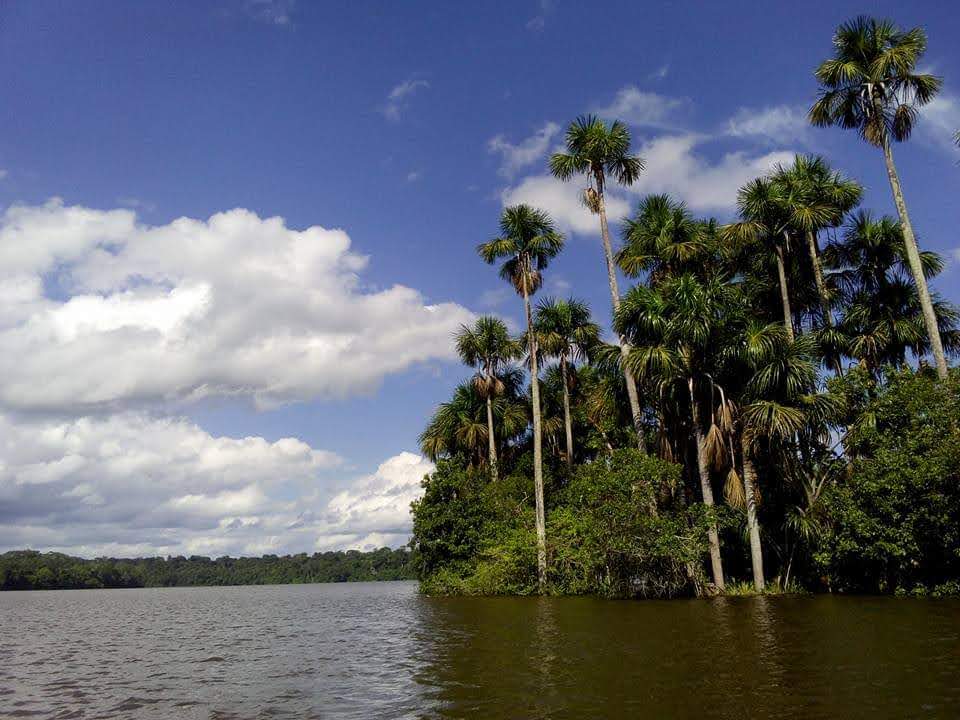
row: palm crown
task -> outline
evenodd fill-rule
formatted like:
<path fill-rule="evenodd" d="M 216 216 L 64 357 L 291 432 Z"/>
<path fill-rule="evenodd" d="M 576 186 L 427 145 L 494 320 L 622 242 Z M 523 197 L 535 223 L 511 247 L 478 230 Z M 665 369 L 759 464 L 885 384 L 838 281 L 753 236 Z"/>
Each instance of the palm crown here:
<path fill-rule="evenodd" d="M 650 273 L 650 280 L 655 283 L 668 275 L 681 273 L 705 254 L 713 234 L 713 224 L 695 219 L 683 203 L 673 201 L 668 195 L 650 195 L 641 200 L 636 217 L 626 221 L 623 228 L 623 245 L 616 258 L 618 265 L 628 276 L 635 277 L 645 271 Z"/>
<path fill-rule="evenodd" d="M 511 361 L 521 354 L 520 344 L 511 337 L 505 324 L 498 318 L 490 316 L 480 316 L 473 327 L 462 325 L 456 336 L 456 345 L 458 353 L 465 364 L 480 369 L 474 381 L 482 397 L 488 394 L 499 395 L 503 389 L 503 382 L 500 377 Z"/>
<path fill-rule="evenodd" d="M 578 118 L 568 127 L 565 138 L 567 153 L 555 153 L 550 160 L 550 169 L 554 176 L 562 180 L 567 180 L 578 174 L 586 174 L 598 184 L 598 191 L 602 191 L 606 176 L 614 177 L 619 184 L 632 185 L 644 168 L 644 162 L 640 157 L 629 155 L 631 139 L 629 129 L 621 121 L 614 121 L 609 127 L 600 119 L 592 115 L 586 115 Z"/>
<path fill-rule="evenodd" d="M 840 26 L 834 38 L 835 56 L 823 62 L 814 73 L 821 86 L 820 96 L 809 112 L 811 123 L 822 127 L 834 125 L 857 130 L 865 140 L 876 146 L 882 146 L 891 137 L 898 142 L 909 138 L 918 114 L 917 108 L 929 103 L 941 88 L 942 80 L 933 75 L 914 72 L 916 66 L 926 49 L 926 35 L 920 27 L 903 32 L 891 22 L 861 16 Z"/>
<path fill-rule="evenodd" d="M 589 352 L 600 343 L 600 326 L 591 320 L 589 307 L 584 303 L 572 298 L 567 300 L 547 299 L 538 304 L 536 316 L 535 329 L 538 339 L 538 348 L 545 354 L 575 360 L 586 360 Z"/>
<path fill-rule="evenodd" d="M 781 188 L 783 201 L 791 224 L 797 231 L 814 232 L 824 228 L 838 226 L 843 220 L 844 216 L 860 202 L 863 190 L 859 183 L 844 177 L 841 172 L 833 171 L 821 156 L 797 155 L 790 166 L 777 165 L 773 173 L 773 182 Z"/>
<path fill-rule="evenodd" d="M 501 277 L 511 283 L 519 294 L 533 294 L 540 287 L 542 280 L 541 272 L 563 248 L 563 237 L 556 229 L 548 214 L 541 210 L 522 204 L 505 208 L 501 216 L 499 237 L 478 246 L 478 252 L 485 262 L 492 265 L 499 259 L 505 259 L 500 271 Z"/>

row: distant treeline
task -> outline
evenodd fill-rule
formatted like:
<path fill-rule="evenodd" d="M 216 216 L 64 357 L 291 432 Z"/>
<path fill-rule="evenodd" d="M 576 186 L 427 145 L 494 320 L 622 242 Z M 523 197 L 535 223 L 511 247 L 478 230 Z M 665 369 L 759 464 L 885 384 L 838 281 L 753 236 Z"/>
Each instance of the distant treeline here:
<path fill-rule="evenodd" d="M 224 557 L 213 559 L 203 556 L 125 559 L 105 558 L 85 559 L 54 552 L 44 553 L 27 550 L 6 552 L 0 556 L 0 590 L 116 588 L 311 583 L 415 579 L 410 552 L 405 549 L 394 550 L 385 547 L 371 552 L 342 551 L 294 555 L 232 558 Z"/>

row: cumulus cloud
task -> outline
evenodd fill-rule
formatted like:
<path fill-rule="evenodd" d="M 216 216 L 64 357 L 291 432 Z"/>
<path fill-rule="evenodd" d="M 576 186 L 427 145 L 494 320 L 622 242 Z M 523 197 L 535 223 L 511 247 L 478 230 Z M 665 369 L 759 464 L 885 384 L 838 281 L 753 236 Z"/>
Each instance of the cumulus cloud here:
<path fill-rule="evenodd" d="M 401 541 L 410 534 L 410 503 L 421 496 L 421 480 L 434 469 L 434 465 L 420 455 L 404 451 L 382 463 L 373 474 L 360 480 L 336 495 L 328 502 L 326 520 L 331 531 L 341 536 L 347 534 L 354 536 L 353 543 L 364 543 L 364 538 L 374 533 Z"/>
<path fill-rule="evenodd" d="M 314 226 L 301 231 L 288 228 L 282 218 L 262 218 L 244 209 L 215 214 L 207 220 L 181 218 L 161 227 L 140 224 L 131 210 L 100 211 L 51 200 L 43 206 L 12 206 L 0 218 L 0 407 L 81 415 L 96 410 L 115 411 L 161 400 L 183 401 L 211 395 L 251 397 L 259 406 L 372 392 L 384 376 L 426 361 L 453 358 L 450 335 L 473 314 L 453 303 L 429 304 L 417 290 L 398 285 L 377 290 L 363 288 L 360 278 L 369 258 L 352 251 L 345 231 Z"/>
<path fill-rule="evenodd" d="M 798 106 L 780 105 L 762 108 L 741 108 L 726 122 L 725 133 L 730 136 L 755 139 L 774 144 L 797 142 L 805 142 L 809 136 L 810 126 L 805 108 Z"/>
<path fill-rule="evenodd" d="M 609 120 L 618 119 L 631 125 L 662 128 L 675 126 L 679 113 L 691 106 L 689 100 L 643 91 L 635 86 L 626 86 L 618 91 L 612 102 L 607 106 L 596 109 L 595 113 L 602 118 Z"/>
<path fill-rule="evenodd" d="M 390 120 L 399 120 L 403 111 L 406 109 L 410 97 L 419 91 L 429 89 L 431 85 L 426 80 L 414 78 L 410 78 L 393 87 L 388 94 L 386 102 L 382 109 L 383 114 Z"/>
<path fill-rule="evenodd" d="M 23 547 L 64 550 L 84 555 L 248 554 L 404 544 L 410 532 L 409 503 L 419 495 L 421 479 L 434 467 L 418 455 L 406 452 L 384 461 L 373 475 L 347 478 L 338 455 L 313 448 L 298 439 L 287 438 L 271 442 L 259 437 L 214 437 L 183 418 L 159 418 L 140 413 L 125 413 L 108 417 L 62 421 L 0 416 L 0 550 Z"/>
<path fill-rule="evenodd" d="M 684 201 L 693 210 L 702 212 L 731 211 L 735 205 L 737 189 L 749 180 L 765 173 L 779 163 L 790 163 L 795 155 L 791 150 L 762 153 L 734 152 L 726 153 L 713 162 L 697 151 L 698 146 L 709 138 L 694 134 L 659 136 L 641 146 L 638 151 L 646 159 L 646 169 L 630 190 L 633 194 L 668 193 Z"/>
<path fill-rule="evenodd" d="M 516 144 L 510 143 L 503 134 L 499 134 L 489 140 L 487 144 L 488 152 L 501 155 L 501 164 L 498 173 L 507 178 L 513 178 L 517 172 L 535 163 L 545 157 L 550 144 L 561 128 L 557 123 L 548 122 L 533 134 Z"/>
<path fill-rule="evenodd" d="M 660 136 L 641 145 L 636 151 L 646 159 L 646 169 L 631 188 L 608 190 L 607 199 L 608 218 L 612 224 L 627 216 L 632 209 L 637 196 L 652 193 L 668 193 L 686 202 L 691 209 L 700 212 L 729 212 L 734 208 L 737 189 L 747 181 L 766 172 L 778 163 L 790 163 L 794 154 L 789 151 L 754 153 L 739 151 L 725 154 L 714 160 L 708 159 L 699 148 L 709 137 L 695 134 Z M 504 206 L 523 202 L 547 210 L 564 231 L 582 234 L 595 234 L 599 232 L 599 222 L 580 201 L 585 180 L 562 183 L 548 175 L 533 175 L 502 191 L 501 199 Z"/>

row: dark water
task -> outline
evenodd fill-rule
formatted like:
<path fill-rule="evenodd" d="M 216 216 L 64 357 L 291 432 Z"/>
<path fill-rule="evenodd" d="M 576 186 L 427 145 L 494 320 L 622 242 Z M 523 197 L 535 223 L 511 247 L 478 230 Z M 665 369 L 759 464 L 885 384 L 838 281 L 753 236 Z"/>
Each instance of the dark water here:
<path fill-rule="evenodd" d="M 455 717 L 487 718 L 960 718 L 960 602 L 863 598 L 788 598 L 658 602 L 618 602 L 589 599 L 432 599 L 418 596 L 413 583 L 0 593 L 0 717 L 113 718 L 382 718 Z"/>

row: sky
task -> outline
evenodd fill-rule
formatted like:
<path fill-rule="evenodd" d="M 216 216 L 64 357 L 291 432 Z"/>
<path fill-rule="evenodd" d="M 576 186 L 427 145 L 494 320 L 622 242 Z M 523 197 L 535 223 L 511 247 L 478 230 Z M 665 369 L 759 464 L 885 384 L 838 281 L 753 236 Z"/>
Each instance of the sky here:
<path fill-rule="evenodd" d="M 737 186 L 801 152 L 818 154 L 865 185 L 864 207 L 894 214 L 881 154 L 848 130 L 811 128 L 804 117 L 818 89 L 811 72 L 829 53 L 837 24 L 863 12 L 926 28 L 930 45 L 921 67 L 944 77 L 944 91 L 924 112 L 913 138 L 894 150 L 919 243 L 948 259 L 933 289 L 960 303 L 960 153 L 950 140 L 960 125 L 960 8 L 953 2 L 668 3 L 531 0 L 474 3 L 259 0 L 128 2 L 27 0 L 0 3 L 0 551 L 26 547 L 91 556 L 264 554 L 402 545 L 410 535 L 409 504 L 432 465 L 418 453 L 417 436 L 432 412 L 469 371 L 457 363 L 451 337 L 460 325 L 489 312 L 520 328 L 521 301 L 476 254 L 476 245 L 495 236 L 501 207 L 523 201 L 547 210 L 567 236 L 565 250 L 547 271 L 543 295 L 583 298 L 606 325 L 610 306 L 596 221 L 577 201 L 583 182 L 561 184 L 548 176 L 545 159 L 561 145 L 565 125 L 583 112 L 626 121 L 647 169 L 634 187 L 611 189 L 607 205 L 616 226 L 648 192 L 668 192 L 705 218 L 731 219 Z"/>

